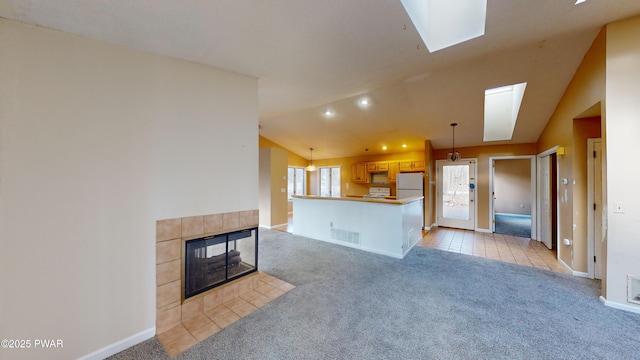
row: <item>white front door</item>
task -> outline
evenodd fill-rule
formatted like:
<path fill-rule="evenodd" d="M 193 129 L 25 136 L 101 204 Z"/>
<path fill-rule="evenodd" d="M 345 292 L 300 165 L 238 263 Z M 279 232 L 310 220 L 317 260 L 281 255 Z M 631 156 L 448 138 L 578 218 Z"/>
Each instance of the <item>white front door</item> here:
<path fill-rule="evenodd" d="M 442 160 L 437 162 L 437 211 L 438 225 L 448 227 L 475 230 L 476 194 L 475 187 L 476 181 L 476 160 L 463 160 L 452 162 Z"/>

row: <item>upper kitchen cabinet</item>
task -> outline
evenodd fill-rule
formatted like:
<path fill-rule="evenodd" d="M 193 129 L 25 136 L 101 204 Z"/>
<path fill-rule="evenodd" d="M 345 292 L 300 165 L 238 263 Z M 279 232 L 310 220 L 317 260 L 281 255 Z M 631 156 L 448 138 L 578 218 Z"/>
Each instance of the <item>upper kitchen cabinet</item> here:
<path fill-rule="evenodd" d="M 400 172 L 413 172 L 424 171 L 425 167 L 425 162 L 422 160 L 415 160 L 411 161 L 400 161 L 399 164 L 399 168 Z"/>
<path fill-rule="evenodd" d="M 422 161 L 413 161 L 413 170 L 416 171 L 424 171 L 425 169 L 425 161 L 421 160 Z"/>
<path fill-rule="evenodd" d="M 353 163 L 351 166 L 351 181 L 355 183 L 368 183 L 369 181 L 368 171 L 367 163 Z"/>
<path fill-rule="evenodd" d="M 389 163 L 387 162 L 370 162 L 368 163 L 367 164 L 367 172 L 385 172 L 389 170 Z"/>
<path fill-rule="evenodd" d="M 397 162 L 391 162 L 389 163 L 388 176 L 388 181 L 391 183 L 395 183 L 396 181 L 396 175 L 399 171 L 399 163 Z"/>

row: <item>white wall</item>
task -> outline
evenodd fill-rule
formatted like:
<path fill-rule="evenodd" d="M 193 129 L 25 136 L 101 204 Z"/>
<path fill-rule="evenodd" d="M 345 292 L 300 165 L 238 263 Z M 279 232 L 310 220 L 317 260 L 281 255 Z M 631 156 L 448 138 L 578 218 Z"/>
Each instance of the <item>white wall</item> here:
<path fill-rule="evenodd" d="M 640 172 L 639 167 L 631 162 L 638 151 L 638 139 L 640 135 L 640 66 L 640 16 L 632 19 L 607 25 L 606 104 L 606 143 L 608 219 L 609 224 L 607 250 L 606 292 L 608 301 L 629 306 L 639 311 L 640 307 L 626 302 L 627 274 L 640 276 L 640 193 L 636 190 Z M 624 213 L 617 213 L 613 210 L 616 204 L 622 205 Z"/>
<path fill-rule="evenodd" d="M 151 55 L 68 34 L 0 19 L 0 279 L 0 339 L 62 339 L 63 349 L 0 349 L 0 358 L 67 359 L 84 356 L 140 333 L 153 334 L 155 323 L 155 221 L 160 219 L 254 209 L 258 208 L 258 114 L 257 80 L 196 64 Z"/>

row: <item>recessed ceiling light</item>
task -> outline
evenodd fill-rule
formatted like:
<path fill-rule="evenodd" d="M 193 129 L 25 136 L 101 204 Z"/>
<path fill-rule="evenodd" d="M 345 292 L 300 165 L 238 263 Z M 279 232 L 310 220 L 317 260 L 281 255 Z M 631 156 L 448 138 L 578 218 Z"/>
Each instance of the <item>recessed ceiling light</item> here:
<path fill-rule="evenodd" d="M 324 113 L 325 116 L 330 117 L 334 115 L 334 113 L 331 109 L 327 109 Z"/>
<path fill-rule="evenodd" d="M 402 145 L 403 148 L 407 148 L 407 145 L 405 144 Z"/>
<path fill-rule="evenodd" d="M 357 102 L 358 107 L 363 108 L 368 108 L 371 104 L 372 103 L 370 99 L 366 97 L 362 97 L 364 98 L 360 98 Z"/>
<path fill-rule="evenodd" d="M 382 146 L 382 150 L 387 150 L 387 146 Z"/>

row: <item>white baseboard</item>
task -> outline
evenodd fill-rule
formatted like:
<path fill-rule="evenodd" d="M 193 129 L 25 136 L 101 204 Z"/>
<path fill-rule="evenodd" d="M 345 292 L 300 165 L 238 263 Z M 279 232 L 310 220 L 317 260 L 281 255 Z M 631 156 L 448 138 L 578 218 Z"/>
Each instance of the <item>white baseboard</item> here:
<path fill-rule="evenodd" d="M 279 224 L 270 226 L 268 225 L 264 225 L 260 224 L 259 227 L 262 227 L 267 229 L 271 229 L 279 227 L 288 226 L 288 223 L 282 223 L 284 224 Z"/>
<path fill-rule="evenodd" d="M 437 227 L 437 224 L 433 223 L 431 226 L 427 226 L 423 227 L 423 229 L 429 231 L 434 228 Z"/>
<path fill-rule="evenodd" d="M 620 303 L 616 302 L 610 301 L 601 296 L 599 298 L 600 300 L 605 306 L 617 309 L 631 312 L 640 314 L 640 306 L 630 305 Z"/>
<path fill-rule="evenodd" d="M 558 257 L 557 260 L 557 261 L 573 274 L 573 272 L 574 272 L 572 268 L 565 263 L 562 259 Z"/>
<path fill-rule="evenodd" d="M 558 258 L 558 262 L 571 272 L 573 276 L 587 278 L 593 278 L 589 273 L 585 272 L 576 271 L 574 270 L 563 261 L 562 259 Z"/>
<path fill-rule="evenodd" d="M 127 338 L 121 340 L 115 343 L 109 345 L 101 349 L 95 351 L 89 354 L 79 358 L 79 360 L 101 360 L 120 352 L 128 348 L 138 344 L 155 336 L 156 330 L 155 326 L 153 327 L 142 331 Z"/>
<path fill-rule="evenodd" d="M 490 229 L 476 228 L 475 230 L 476 232 L 487 233 L 493 233 Z"/>
<path fill-rule="evenodd" d="M 573 271 L 572 269 L 572 273 L 574 276 L 586 278 L 593 278 L 589 273 L 585 272 Z"/>

